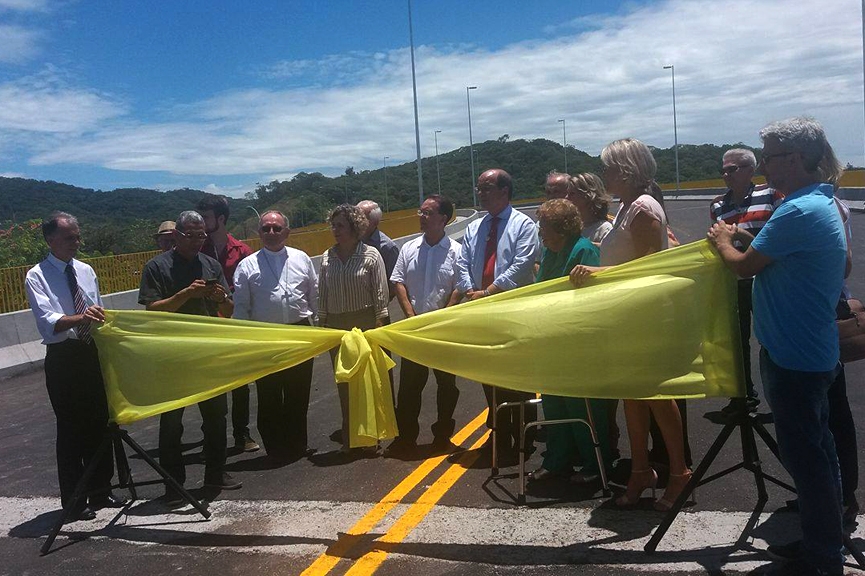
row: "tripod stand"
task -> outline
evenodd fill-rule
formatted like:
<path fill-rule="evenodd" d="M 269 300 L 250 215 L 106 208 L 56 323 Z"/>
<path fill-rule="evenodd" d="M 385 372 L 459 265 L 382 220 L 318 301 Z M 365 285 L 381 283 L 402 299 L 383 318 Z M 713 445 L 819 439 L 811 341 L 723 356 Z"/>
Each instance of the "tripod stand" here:
<path fill-rule="evenodd" d="M 86 488 L 100 460 L 108 455 L 113 448 L 113 456 L 117 464 L 118 484 L 111 488 L 128 488 L 132 501 L 137 499 L 136 486 L 142 486 L 165 483 L 178 493 L 182 499 L 193 506 L 207 520 L 211 514 L 203 504 L 197 500 L 173 478 L 136 442 L 131 438 L 128 432 L 122 429 L 115 422 L 109 422 L 102 441 L 96 453 L 89 463 L 77 485 L 70 500 L 63 509 L 61 516 L 49 532 L 47 539 L 39 551 L 41 555 L 47 554 L 60 531 L 81 499 L 87 497 Z M 124 442 L 163 478 L 162 479 L 136 483 L 133 481 L 131 471 L 124 448 Z"/>
<path fill-rule="evenodd" d="M 766 480 L 795 493 L 794 487 L 764 472 L 758 454 L 755 434 L 760 437 L 773 455 L 780 461 L 777 443 L 760 420 L 768 418 L 769 414 L 757 414 L 743 410 L 730 416 L 728 421 L 692 475 L 691 479 L 676 500 L 653 535 L 644 547 L 645 552 L 652 554 L 697 486 L 711 482 L 741 469 L 752 473 L 757 490 L 758 498 L 753 511 L 735 545 L 741 546 L 756 525 L 768 499 Z M 742 456 L 742 461 L 729 468 L 702 479 L 725 444 L 738 427 L 740 433 Z M 856 560 L 860 567 L 865 568 L 865 556 L 853 543 L 849 536 L 845 535 L 843 544 Z"/>

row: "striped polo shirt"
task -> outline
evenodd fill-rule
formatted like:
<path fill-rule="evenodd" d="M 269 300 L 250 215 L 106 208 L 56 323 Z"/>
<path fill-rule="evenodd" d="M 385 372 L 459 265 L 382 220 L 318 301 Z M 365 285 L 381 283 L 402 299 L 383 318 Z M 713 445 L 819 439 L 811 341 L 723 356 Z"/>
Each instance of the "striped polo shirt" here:
<path fill-rule="evenodd" d="M 733 193 L 730 189 L 723 195 L 716 197 L 712 202 L 710 208 L 710 214 L 712 221 L 733 224 L 755 236 L 759 233 L 774 211 L 783 202 L 783 195 L 772 188 L 766 187 L 757 190 L 753 184 L 741 204 L 736 204 L 733 198 Z M 736 247 L 742 249 L 740 243 L 736 242 Z"/>
<path fill-rule="evenodd" d="M 379 251 L 359 241 L 356 251 L 344 262 L 337 256 L 334 246 L 322 255 L 319 277 L 318 307 L 320 324 L 325 326 L 328 314 L 338 314 L 358 311 L 369 308 L 373 309 L 376 318 L 380 319 L 388 316 L 388 282 L 385 271 L 385 265 Z"/>

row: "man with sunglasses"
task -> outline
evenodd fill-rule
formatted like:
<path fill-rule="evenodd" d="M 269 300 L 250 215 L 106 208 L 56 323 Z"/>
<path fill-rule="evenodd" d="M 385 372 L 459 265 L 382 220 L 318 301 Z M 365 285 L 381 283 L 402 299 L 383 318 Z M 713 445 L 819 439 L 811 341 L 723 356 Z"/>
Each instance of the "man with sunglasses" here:
<path fill-rule="evenodd" d="M 143 268 L 138 301 L 149 311 L 159 311 L 198 315 L 231 317 L 234 307 L 229 287 L 219 262 L 200 251 L 207 237 L 204 220 L 196 211 L 186 211 L 179 214 L 174 232 L 175 248 L 151 259 Z M 218 490 L 238 489 L 243 485 L 225 471 L 227 445 L 226 438 L 227 396 L 223 394 L 197 404 L 203 420 L 205 469 L 204 482 L 205 487 Z M 161 414 L 160 418 L 159 449 L 160 464 L 182 485 L 186 477 L 181 445 L 183 408 Z M 166 487 L 165 501 L 170 506 L 183 502 L 178 494 Z"/>
<path fill-rule="evenodd" d="M 289 325 L 311 326 L 317 314 L 317 297 L 318 278 L 310 258 L 304 252 L 284 245 L 290 233 L 287 217 L 279 211 L 269 211 L 261 216 L 258 231 L 263 248 L 241 261 L 237 267 L 234 278 L 234 318 Z M 307 443 L 307 416 L 313 372 L 313 358 L 300 364 L 263 377 L 256 381 L 258 404 L 257 425 L 267 456 L 279 462 L 293 461 L 313 453 Z"/>
<path fill-rule="evenodd" d="M 721 174 L 728 189 L 726 193 L 715 198 L 710 205 L 710 218 L 712 223 L 719 222 L 737 226 L 739 233 L 733 244 L 739 251 L 744 251 L 748 243 L 743 241 L 756 236 L 783 200 L 783 196 L 777 191 L 765 185 L 757 186 L 753 183 L 757 162 L 754 153 L 749 149 L 733 148 L 723 154 Z M 738 287 L 738 305 L 746 390 L 746 399 L 735 398 L 719 412 L 714 412 L 707 415 L 713 422 L 726 423 L 731 416 L 744 411 L 749 412 L 756 410 L 759 401 L 751 374 L 750 347 L 751 329 L 752 291 L 753 277 L 739 278 Z"/>

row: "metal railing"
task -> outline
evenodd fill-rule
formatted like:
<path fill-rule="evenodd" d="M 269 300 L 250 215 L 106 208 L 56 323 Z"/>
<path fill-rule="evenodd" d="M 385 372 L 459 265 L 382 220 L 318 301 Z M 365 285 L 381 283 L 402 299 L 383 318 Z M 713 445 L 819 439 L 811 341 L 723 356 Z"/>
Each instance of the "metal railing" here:
<path fill-rule="evenodd" d="M 135 289 L 139 288 L 141 272 L 147 261 L 159 254 L 158 250 L 143 252 L 91 258 L 81 260 L 92 266 L 98 278 L 101 294 L 107 294 Z M 0 269 L 0 313 L 13 312 L 29 308 L 24 285 L 26 273 L 33 265 Z M 312 257 L 323 254 L 333 243 L 333 236 L 328 226 L 319 224 L 303 229 L 293 229 L 286 244 L 303 251 Z M 379 227 L 389 236 L 395 238 L 419 233 L 419 223 L 415 208 L 386 214 Z M 261 249 L 260 238 L 255 237 L 244 240 L 254 251 Z"/>

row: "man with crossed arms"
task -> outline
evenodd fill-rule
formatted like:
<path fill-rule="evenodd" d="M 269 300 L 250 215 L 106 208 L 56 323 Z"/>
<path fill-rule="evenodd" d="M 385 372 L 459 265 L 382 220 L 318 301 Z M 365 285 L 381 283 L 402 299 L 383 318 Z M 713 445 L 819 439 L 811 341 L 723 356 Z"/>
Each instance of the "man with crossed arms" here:
<path fill-rule="evenodd" d="M 394 286 L 397 300 L 407 318 L 456 304 L 461 297 L 456 288 L 456 264 L 458 245 L 447 236 L 445 229 L 453 214 L 453 205 L 449 199 L 439 195 L 433 195 L 425 200 L 418 211 L 422 236 L 405 243 L 401 249 L 390 280 Z M 411 456 L 416 451 L 419 432 L 418 418 L 420 413 L 422 392 L 428 379 L 429 368 L 402 357 L 396 416 L 400 435 L 388 448 L 386 456 Z M 432 426 L 434 451 L 450 449 L 450 438 L 455 428 L 454 412 L 459 396 L 454 374 L 433 369 L 437 384 L 437 420 Z"/>
<path fill-rule="evenodd" d="M 533 268 L 537 256 L 538 242 L 536 227 L 531 218 L 513 208 L 510 203 L 513 187 L 511 176 L 502 169 L 491 169 L 482 173 L 478 179 L 477 188 L 480 205 L 487 213 L 483 218 L 473 221 L 466 229 L 458 259 L 458 289 L 463 292 L 468 300 L 476 300 L 503 291 L 531 284 L 533 280 Z M 496 421 L 497 431 L 497 449 L 507 462 L 515 460 L 520 435 L 518 411 L 511 409 L 501 411 Z M 495 402 L 523 401 L 532 398 L 534 394 L 499 389 L 496 395 Z M 489 409 L 487 426 L 493 428 L 495 405 L 492 386 L 483 385 Z M 526 407 L 526 416 L 530 421 L 535 419 L 536 409 L 532 404 Z M 531 439 L 527 438 L 526 451 L 530 453 L 533 449 Z"/>

